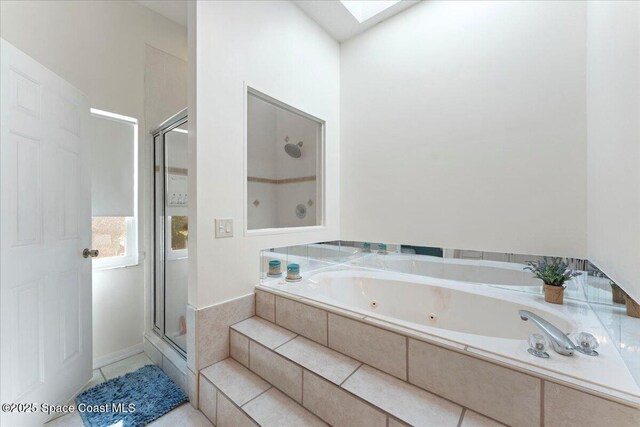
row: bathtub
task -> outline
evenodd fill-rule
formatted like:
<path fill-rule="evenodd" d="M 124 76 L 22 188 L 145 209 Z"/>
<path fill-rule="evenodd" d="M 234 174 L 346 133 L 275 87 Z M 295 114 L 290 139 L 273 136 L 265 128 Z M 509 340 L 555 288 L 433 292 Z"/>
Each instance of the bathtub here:
<path fill-rule="evenodd" d="M 547 370 L 640 397 L 640 389 L 599 320 L 586 302 L 574 301 L 556 307 L 544 302 L 541 295 L 534 295 L 458 281 L 393 272 L 341 266 L 309 274 L 300 282 L 291 283 L 281 279 L 263 281 L 260 287 L 341 314 L 347 313 L 351 316 L 402 334 L 428 338 L 461 349 L 511 363 Z M 550 359 L 542 359 L 531 356 L 527 351 L 527 340 L 531 333 L 541 333 L 532 322 L 521 321 L 518 311 L 522 309 L 528 310 L 548 320 L 564 332 L 571 335 L 583 331 L 592 333 L 600 342 L 600 357 L 591 357 L 577 353 L 570 357 L 558 355 L 549 347 Z"/>
<path fill-rule="evenodd" d="M 446 283 L 437 280 L 399 275 L 387 272 L 376 272 L 352 270 L 316 273 L 298 285 L 289 286 L 298 295 L 363 314 L 393 321 L 403 325 L 422 330 L 442 329 L 451 334 L 513 339 L 524 339 L 537 330 L 533 324 L 519 320 L 518 310 L 527 309 L 547 319 L 566 333 L 575 330 L 575 324 L 560 313 L 541 304 L 512 300 L 475 286 L 462 283 Z"/>

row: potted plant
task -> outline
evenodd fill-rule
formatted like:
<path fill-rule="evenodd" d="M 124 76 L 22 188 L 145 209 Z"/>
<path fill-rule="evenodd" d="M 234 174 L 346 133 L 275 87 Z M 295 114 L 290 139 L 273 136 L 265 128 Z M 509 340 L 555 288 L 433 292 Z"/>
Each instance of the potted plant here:
<path fill-rule="evenodd" d="M 581 274 L 581 273 L 571 270 L 566 262 L 561 258 L 550 258 L 545 257 L 540 261 L 529 261 L 524 269 L 533 272 L 534 276 L 542 280 L 544 284 L 544 298 L 546 302 L 557 304 L 563 304 L 563 298 L 565 286 L 565 282 Z"/>
<path fill-rule="evenodd" d="M 614 303 L 621 304 L 625 304 L 625 294 L 623 290 L 614 282 L 610 280 L 610 284 L 612 291 L 612 300 Z"/>

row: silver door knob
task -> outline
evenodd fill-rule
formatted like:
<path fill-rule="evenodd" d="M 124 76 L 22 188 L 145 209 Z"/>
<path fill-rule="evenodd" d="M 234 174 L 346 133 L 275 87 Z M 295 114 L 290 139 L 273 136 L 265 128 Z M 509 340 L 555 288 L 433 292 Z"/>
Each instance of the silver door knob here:
<path fill-rule="evenodd" d="M 97 249 L 93 249 L 85 248 L 83 251 L 83 257 L 85 258 L 92 257 L 96 257 L 99 255 L 99 251 Z"/>

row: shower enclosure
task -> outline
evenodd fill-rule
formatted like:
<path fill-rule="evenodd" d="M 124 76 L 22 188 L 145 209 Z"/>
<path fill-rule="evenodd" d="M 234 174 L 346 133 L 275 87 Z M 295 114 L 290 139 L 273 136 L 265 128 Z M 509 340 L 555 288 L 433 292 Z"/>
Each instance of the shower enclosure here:
<path fill-rule="evenodd" d="M 188 170 L 187 141 L 188 137 L 187 124 L 188 119 L 187 110 L 184 109 L 166 121 L 153 132 L 154 170 L 154 284 L 153 326 L 155 331 L 180 353 L 186 356 L 186 317 L 188 274 L 188 216 L 187 212 L 188 202 L 187 184 Z"/>

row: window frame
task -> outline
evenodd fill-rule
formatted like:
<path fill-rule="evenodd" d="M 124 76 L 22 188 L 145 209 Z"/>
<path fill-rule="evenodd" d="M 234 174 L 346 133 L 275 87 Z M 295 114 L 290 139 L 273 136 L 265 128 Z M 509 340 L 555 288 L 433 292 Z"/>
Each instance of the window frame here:
<path fill-rule="evenodd" d="M 90 113 L 94 116 L 110 120 L 117 120 L 130 124 L 134 127 L 133 136 L 133 141 L 134 165 L 133 169 L 134 195 L 134 215 L 131 217 L 126 217 L 125 226 L 125 254 L 122 256 L 117 256 L 102 258 L 98 257 L 92 259 L 92 270 L 96 271 L 130 267 L 139 265 L 139 254 L 138 249 L 139 241 L 138 231 L 139 223 L 138 203 L 139 153 L 138 138 L 139 127 L 137 118 L 131 117 L 94 108 L 90 108 Z"/>
<path fill-rule="evenodd" d="M 326 194 L 326 121 L 314 115 L 299 109 L 286 102 L 269 95 L 263 91 L 256 89 L 254 85 L 244 81 L 244 87 L 243 150 L 244 157 L 243 161 L 244 177 L 244 193 L 243 214 L 244 220 L 243 233 L 245 237 L 261 236 L 324 231 L 327 229 Z M 317 143 L 319 144 L 316 162 L 317 180 L 316 225 L 250 229 L 248 222 L 248 109 L 250 96 L 253 96 L 276 107 L 315 122 L 320 125 Z"/>

